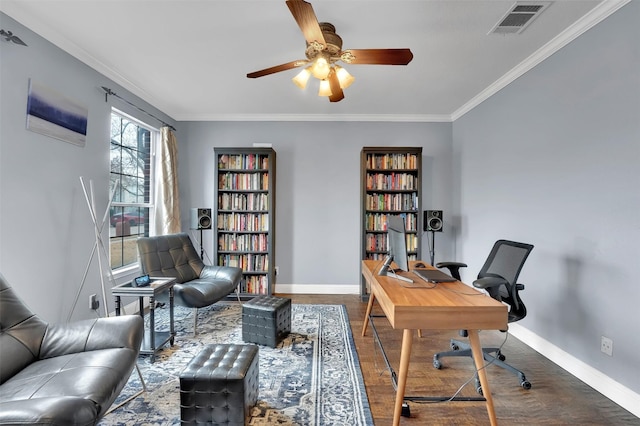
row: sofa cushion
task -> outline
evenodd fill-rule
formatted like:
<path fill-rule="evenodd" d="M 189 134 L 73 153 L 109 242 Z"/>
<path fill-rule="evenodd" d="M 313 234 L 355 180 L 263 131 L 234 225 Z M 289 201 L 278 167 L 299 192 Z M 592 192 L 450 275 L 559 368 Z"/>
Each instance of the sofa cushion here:
<path fill-rule="evenodd" d="M 98 408 L 93 401 L 80 397 L 65 397 L 53 397 L 24 400 L 5 403 L 0 402 L 0 424 L 15 425 L 58 426 L 63 426 L 72 425 L 76 426 L 95 425 L 96 421 Z"/>
<path fill-rule="evenodd" d="M 0 346 L 2 353 L 0 365 L 0 385 L 23 368 L 37 359 L 45 332 L 47 323 L 38 318 L 19 298 L 0 273 L 0 300 L 2 300 L 2 306 L 0 310 Z"/>
<path fill-rule="evenodd" d="M 207 279 L 195 279 L 183 284 L 175 284 L 174 289 L 176 297 L 176 303 L 180 305 L 198 308 L 206 307 L 222 299 L 232 292 L 236 289 L 237 284 L 229 280 L 221 279 L 217 279 L 214 281 Z M 158 300 L 164 300 L 167 295 L 161 295 Z"/>
<path fill-rule="evenodd" d="M 24 400 L 30 400 L 33 407 L 37 407 L 41 400 L 46 401 L 51 398 L 73 398 L 91 401 L 92 408 L 85 413 L 77 413 L 81 416 L 87 415 L 93 419 L 104 414 L 115 397 L 119 394 L 127 380 L 123 380 L 123 376 L 127 378 L 130 374 L 131 366 L 137 358 L 137 352 L 131 349 L 123 348 L 112 348 L 64 355 L 33 362 L 4 383 L 1 388 L 0 403 Z M 87 409 L 82 402 L 83 410 Z"/>

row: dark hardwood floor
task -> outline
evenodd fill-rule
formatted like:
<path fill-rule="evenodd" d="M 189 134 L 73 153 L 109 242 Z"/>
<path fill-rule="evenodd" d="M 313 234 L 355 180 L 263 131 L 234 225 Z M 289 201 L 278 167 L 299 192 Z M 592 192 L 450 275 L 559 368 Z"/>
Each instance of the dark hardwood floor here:
<path fill-rule="evenodd" d="M 532 386 L 529 391 L 520 387 L 517 377 L 495 366 L 488 366 L 488 374 L 499 424 L 504 425 L 640 425 L 640 419 L 611 401 L 512 336 L 508 336 L 503 348 L 503 352 L 511 364 L 524 371 Z M 369 327 L 366 337 L 360 337 L 366 305 L 358 295 L 280 295 L 292 298 L 292 303 L 307 304 L 344 304 L 347 309 L 362 371 L 371 410 L 376 425 L 388 425 L 392 423 L 395 392 L 392 386 L 390 374 Z M 406 394 L 416 396 L 453 395 L 463 383 L 471 379 L 470 383 L 463 388 L 460 395 L 476 397 L 473 362 L 467 358 L 444 358 L 441 370 L 433 368 L 432 359 L 435 352 L 448 350 L 450 338 L 458 337 L 456 332 L 438 332 L 424 331 L 422 338 L 414 337 L 413 348 Z M 429 403 L 409 402 L 411 418 L 401 418 L 401 425 L 489 425 L 485 402 L 457 402 Z M 402 332 L 393 330 L 384 318 L 375 319 L 375 324 L 393 368 L 398 369 Z M 485 331 L 480 334 L 483 345 L 500 345 L 505 338 L 505 333 Z"/>

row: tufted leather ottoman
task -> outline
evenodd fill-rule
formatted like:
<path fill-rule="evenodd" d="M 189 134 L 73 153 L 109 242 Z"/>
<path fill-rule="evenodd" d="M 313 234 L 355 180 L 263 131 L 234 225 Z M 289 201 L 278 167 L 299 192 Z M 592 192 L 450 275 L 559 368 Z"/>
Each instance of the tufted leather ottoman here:
<path fill-rule="evenodd" d="M 288 335 L 291 329 L 291 299 L 265 295 L 256 297 L 245 303 L 242 309 L 242 333 L 243 341 L 250 342 L 275 347 L 280 339 Z"/>
<path fill-rule="evenodd" d="M 212 344 L 205 347 L 199 354 L 194 357 L 180 374 L 180 390 L 181 424 L 234 425 L 244 425 L 250 416 L 251 409 L 257 402 L 259 383 L 259 363 L 258 346 L 254 345 L 232 344 Z"/>

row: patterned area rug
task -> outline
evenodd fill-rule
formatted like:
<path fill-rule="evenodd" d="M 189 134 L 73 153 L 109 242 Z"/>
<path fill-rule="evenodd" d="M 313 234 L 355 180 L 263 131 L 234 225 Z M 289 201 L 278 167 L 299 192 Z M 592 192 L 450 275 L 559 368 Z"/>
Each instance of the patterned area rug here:
<path fill-rule="evenodd" d="M 372 418 L 345 307 L 341 305 L 311 305 L 292 304 L 291 334 L 275 348 L 259 345 L 259 374 L 260 382 L 258 403 L 252 410 L 251 425 L 301 425 L 308 426 L 339 425 L 350 426 L 373 425 Z M 162 350 L 151 365 L 149 355 L 140 355 L 138 365 L 148 388 L 146 392 L 109 414 L 101 421 L 100 425 L 180 425 L 179 375 L 187 363 L 207 344 L 220 343 L 242 343 L 241 306 L 235 302 L 223 302 L 199 310 L 197 337 L 192 336 L 193 310 L 179 307 L 175 309 L 176 340 L 173 347 Z M 122 401 L 142 388 L 136 369 L 116 402 Z M 160 329 L 168 323 L 168 309 L 157 309 L 156 314 L 156 329 Z"/>

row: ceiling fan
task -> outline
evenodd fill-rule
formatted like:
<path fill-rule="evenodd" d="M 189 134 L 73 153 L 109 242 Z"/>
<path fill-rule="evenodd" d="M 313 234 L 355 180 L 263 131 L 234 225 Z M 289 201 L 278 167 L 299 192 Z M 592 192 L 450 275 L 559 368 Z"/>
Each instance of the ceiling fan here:
<path fill-rule="evenodd" d="M 306 66 L 293 80 L 295 84 L 304 89 L 311 75 L 320 80 L 320 87 L 319 96 L 327 96 L 331 102 L 338 102 L 344 98 L 343 90 L 353 82 L 354 78 L 342 67 L 335 63 L 339 61 L 349 64 L 400 65 L 406 65 L 413 59 L 413 55 L 409 48 L 395 49 L 354 49 L 342 50 L 342 39 L 335 31 L 335 27 L 330 23 L 318 22 L 311 4 L 303 0 L 287 0 L 286 3 L 303 34 L 307 45 L 305 53 L 307 59 L 293 61 L 247 74 L 247 78 L 256 78 L 300 67 Z"/>

